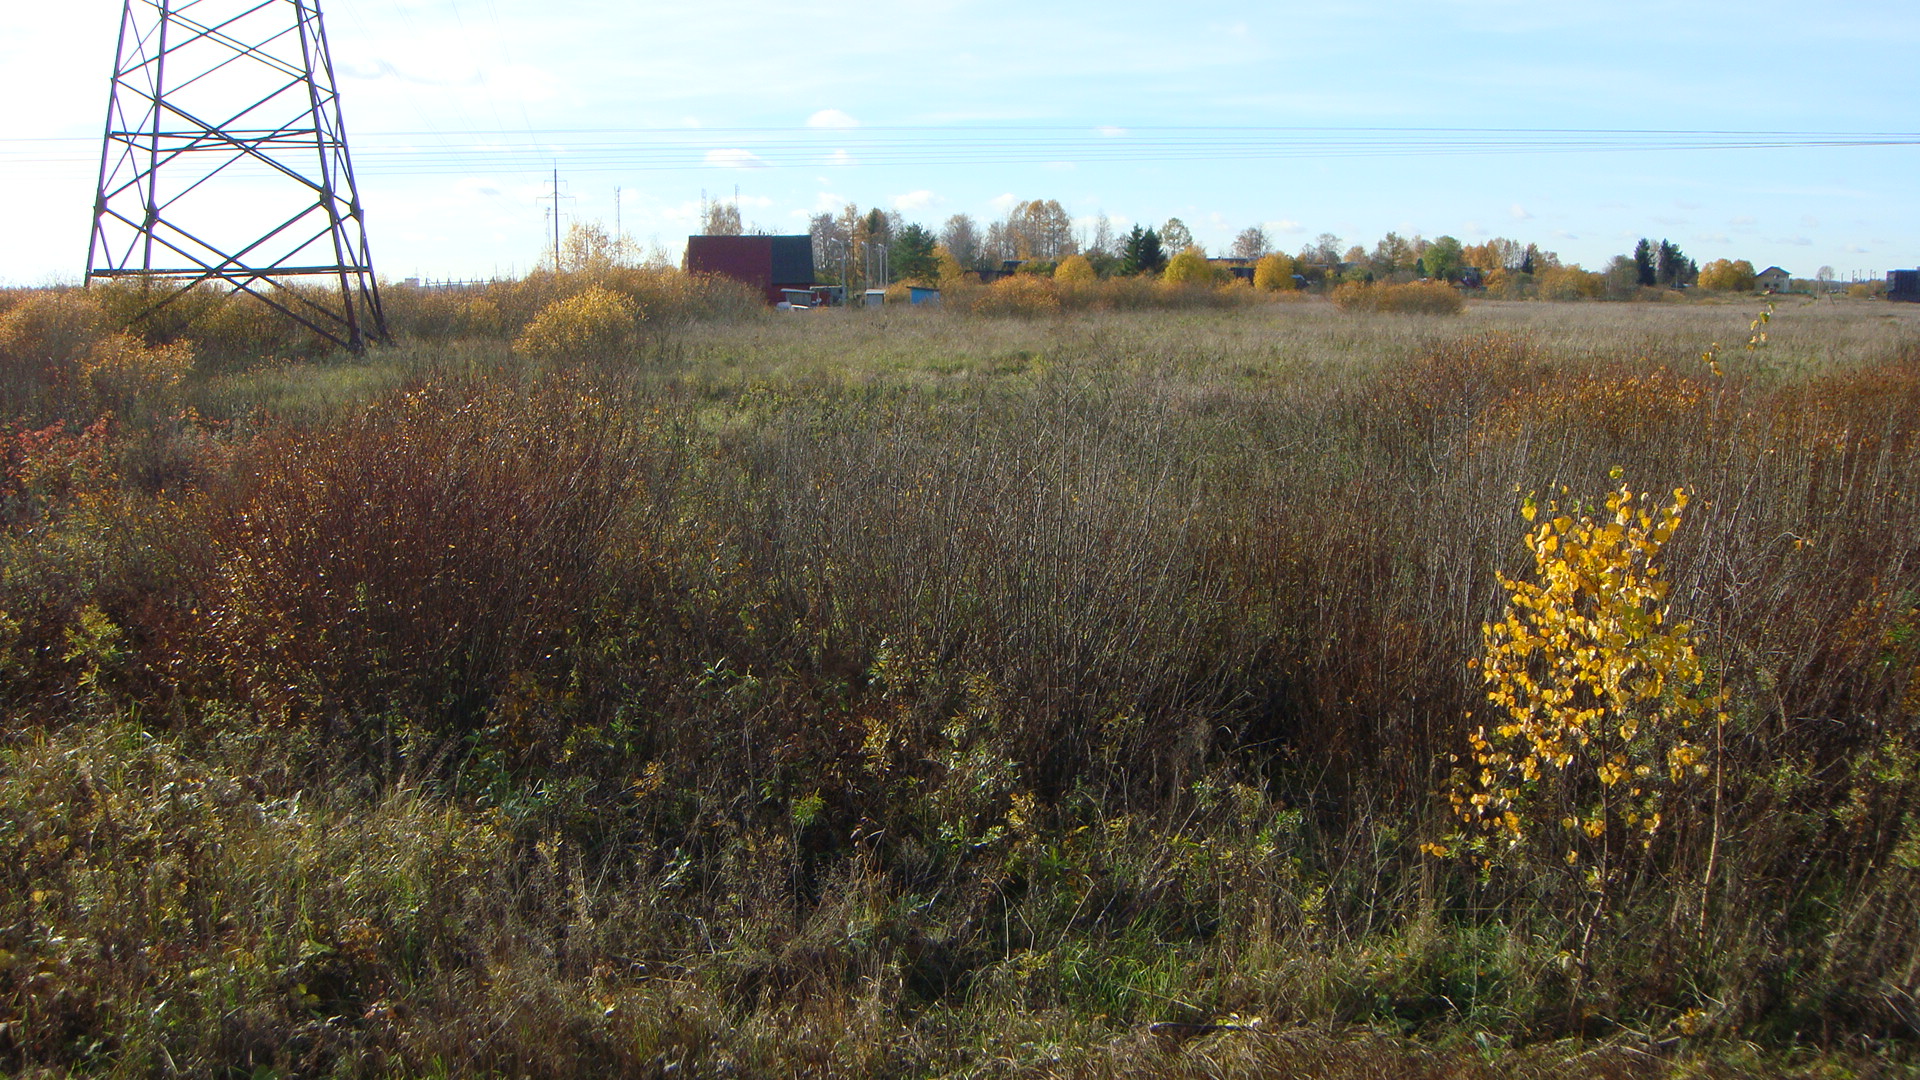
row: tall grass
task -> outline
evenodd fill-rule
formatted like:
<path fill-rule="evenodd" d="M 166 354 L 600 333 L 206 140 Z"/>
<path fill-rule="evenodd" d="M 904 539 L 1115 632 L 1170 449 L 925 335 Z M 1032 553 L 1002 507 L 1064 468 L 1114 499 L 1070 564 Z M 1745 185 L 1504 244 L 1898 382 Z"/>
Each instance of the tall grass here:
<path fill-rule="evenodd" d="M 1664 1075 L 1675 1052 L 1711 1046 L 1725 1075 L 1759 1074 L 1806 1044 L 1866 1066 L 1900 1058 L 1915 1034 L 1917 721 L 1916 336 L 1828 311 L 1782 312 L 1768 348 L 1699 358 L 1742 314 L 1709 307 L 1622 332 L 1592 313 L 1538 327 L 1532 307 L 1470 306 L 1459 320 L 1370 319 L 1312 303 L 1042 320 L 912 312 L 689 325 L 642 361 L 423 363 L 398 386 L 275 419 L 239 407 L 247 382 L 219 382 L 225 415 L 182 422 L 169 483 L 142 483 L 111 428 L 18 426 L 7 449 L 0 586 L 8 761 L 0 776 L 0 1021 L 5 1065 L 131 1074 L 273 1068 L 289 1074 L 936 1074 L 986 1068 L 1020 1076 L 1325 1070 L 1331 1074 Z M 1506 602 L 1496 575 L 1528 572 L 1521 498 L 1604 499 L 1616 468 L 1639 489 L 1693 494 L 1661 572 L 1732 715 L 1713 742 L 1713 780 L 1669 804 L 1671 844 L 1602 906 L 1561 868 L 1518 862 L 1491 872 L 1420 851 L 1451 827 L 1442 789 L 1481 702 L 1481 628 Z"/>

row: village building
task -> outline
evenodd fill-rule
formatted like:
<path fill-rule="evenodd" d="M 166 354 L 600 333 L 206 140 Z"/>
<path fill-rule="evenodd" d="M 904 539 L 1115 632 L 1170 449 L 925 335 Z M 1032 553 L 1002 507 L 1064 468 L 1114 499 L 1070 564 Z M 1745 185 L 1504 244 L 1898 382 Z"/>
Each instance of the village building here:
<path fill-rule="evenodd" d="M 786 290 L 812 290 L 815 284 L 815 271 L 811 236 L 754 236 L 701 235 L 688 237 L 684 268 L 690 273 L 718 274 L 743 282 L 760 291 L 769 304 L 777 305 L 786 300 Z"/>

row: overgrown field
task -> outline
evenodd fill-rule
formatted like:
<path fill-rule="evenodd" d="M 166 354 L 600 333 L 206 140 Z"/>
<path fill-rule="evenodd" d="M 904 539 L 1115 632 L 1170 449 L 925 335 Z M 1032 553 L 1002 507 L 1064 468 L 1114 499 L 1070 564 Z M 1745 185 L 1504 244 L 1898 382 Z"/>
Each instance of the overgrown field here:
<path fill-rule="evenodd" d="M 535 335 L 543 305 L 583 290 L 549 280 L 478 298 L 393 293 L 402 342 L 362 359 L 328 356 L 229 321 L 117 333 L 118 296 L 0 296 L 6 430 L 0 472 L 0 1070 L 14 1075 L 1336 1077 L 1912 1075 L 1920 1002 L 1920 311 L 1875 302 L 1662 304 L 1471 303 L 1457 316 L 1345 311 L 1324 300 L 1171 302 L 1126 309 L 761 313 L 726 289 L 664 275 L 628 280 Z M 614 341 L 575 330 L 622 318 Z"/>

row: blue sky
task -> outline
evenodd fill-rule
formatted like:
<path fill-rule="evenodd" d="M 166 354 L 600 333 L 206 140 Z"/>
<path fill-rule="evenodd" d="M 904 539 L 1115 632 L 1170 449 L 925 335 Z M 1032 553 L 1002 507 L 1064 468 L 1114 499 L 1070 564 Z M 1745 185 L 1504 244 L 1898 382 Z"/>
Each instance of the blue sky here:
<path fill-rule="evenodd" d="M 1385 231 L 1529 240 L 1593 267 L 1645 236 L 1671 238 L 1697 259 L 1740 257 L 1810 276 L 1823 264 L 1847 275 L 1920 264 L 1920 146 L 1541 152 L 1537 135 L 1495 155 L 1452 152 L 1465 136 L 1440 136 L 1418 153 L 1406 129 L 1594 129 L 1834 132 L 1920 132 L 1920 9 L 1889 3 L 1525 3 L 1498 0 L 1355 4 L 1062 2 L 1024 5 L 943 0 L 814 16 L 791 4 L 474 0 L 332 0 L 324 5 L 377 266 L 388 276 L 465 277 L 526 270 L 541 255 L 549 170 L 558 163 L 572 217 L 614 224 L 616 186 L 625 231 L 676 256 L 703 197 L 739 198 L 745 220 L 775 231 L 803 231 L 807 212 L 848 203 L 894 208 L 933 227 L 955 212 L 990 219 L 1016 199 L 1056 198 L 1078 218 L 1153 225 L 1177 215 L 1213 250 L 1256 223 L 1292 251 L 1324 231 L 1370 247 Z M 67 4 L 11 4 L 0 19 L 0 283 L 76 280 L 82 268 L 119 3 L 82 0 Z M 1394 129 L 1385 157 L 1314 148 L 1301 133 L 1274 134 L 1285 154 L 1248 156 L 1249 129 Z M 1216 128 L 1228 149 L 1212 159 L 1159 159 L 1168 139 Z M 970 142 L 961 154 L 933 149 L 951 138 Z"/>

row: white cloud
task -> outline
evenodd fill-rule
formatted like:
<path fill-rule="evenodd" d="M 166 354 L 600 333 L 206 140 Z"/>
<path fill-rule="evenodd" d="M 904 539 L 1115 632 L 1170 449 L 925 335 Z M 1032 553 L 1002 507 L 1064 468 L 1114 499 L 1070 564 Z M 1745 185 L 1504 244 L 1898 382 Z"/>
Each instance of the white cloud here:
<path fill-rule="evenodd" d="M 1005 193 L 990 200 L 989 205 L 996 211 L 1003 214 L 1011 211 L 1020 201 L 1013 193 Z"/>
<path fill-rule="evenodd" d="M 844 196 L 833 192 L 822 191 L 816 196 L 813 213 L 837 213 L 850 201 Z"/>
<path fill-rule="evenodd" d="M 1478 221 L 1467 221 L 1462 230 L 1470 236 L 1483 236 L 1488 234 L 1488 229 Z"/>
<path fill-rule="evenodd" d="M 838 167 L 856 165 L 858 160 L 845 149 L 837 149 L 829 156 L 828 165 Z"/>
<path fill-rule="evenodd" d="M 1516 220 L 1524 221 L 1530 220 L 1535 216 L 1521 204 L 1516 202 L 1511 205 L 1509 212 L 1510 216 Z"/>
<path fill-rule="evenodd" d="M 1750 216 L 1737 216 L 1729 220 L 1729 225 L 1735 228 L 1749 228 L 1757 224 L 1757 218 Z"/>
<path fill-rule="evenodd" d="M 507 194 L 495 181 L 474 177 L 468 177 L 457 181 L 454 186 L 454 191 L 459 195 L 471 198 L 496 198 L 503 197 Z"/>
<path fill-rule="evenodd" d="M 708 165 L 717 167 L 743 169 L 766 168 L 770 166 L 757 155 L 745 149 L 717 149 L 706 152 L 705 160 Z"/>
<path fill-rule="evenodd" d="M 1116 138 L 1123 137 L 1129 133 L 1127 128 L 1110 125 L 1104 125 L 1095 128 L 1095 133 L 1105 138 Z"/>
<path fill-rule="evenodd" d="M 815 112 L 805 121 L 808 128 L 844 130 L 858 127 L 859 123 L 855 118 L 842 110 L 829 108 Z"/>
<path fill-rule="evenodd" d="M 1276 232 L 1287 234 L 1301 234 L 1305 232 L 1305 228 L 1303 224 L 1295 220 L 1287 219 L 1267 223 L 1267 227 Z"/>
<path fill-rule="evenodd" d="M 1812 214 L 1802 215 L 1801 221 L 1802 227 L 1813 228 L 1820 228 L 1820 222 L 1818 218 Z"/>
<path fill-rule="evenodd" d="M 1694 242 L 1712 244 L 1726 244 L 1731 242 L 1731 238 L 1727 234 L 1715 233 L 1700 233 L 1693 237 Z"/>
<path fill-rule="evenodd" d="M 923 210 L 931 206 L 938 201 L 938 197 L 930 190 L 922 189 L 895 196 L 892 200 L 892 204 L 896 210 L 904 212 Z"/>

